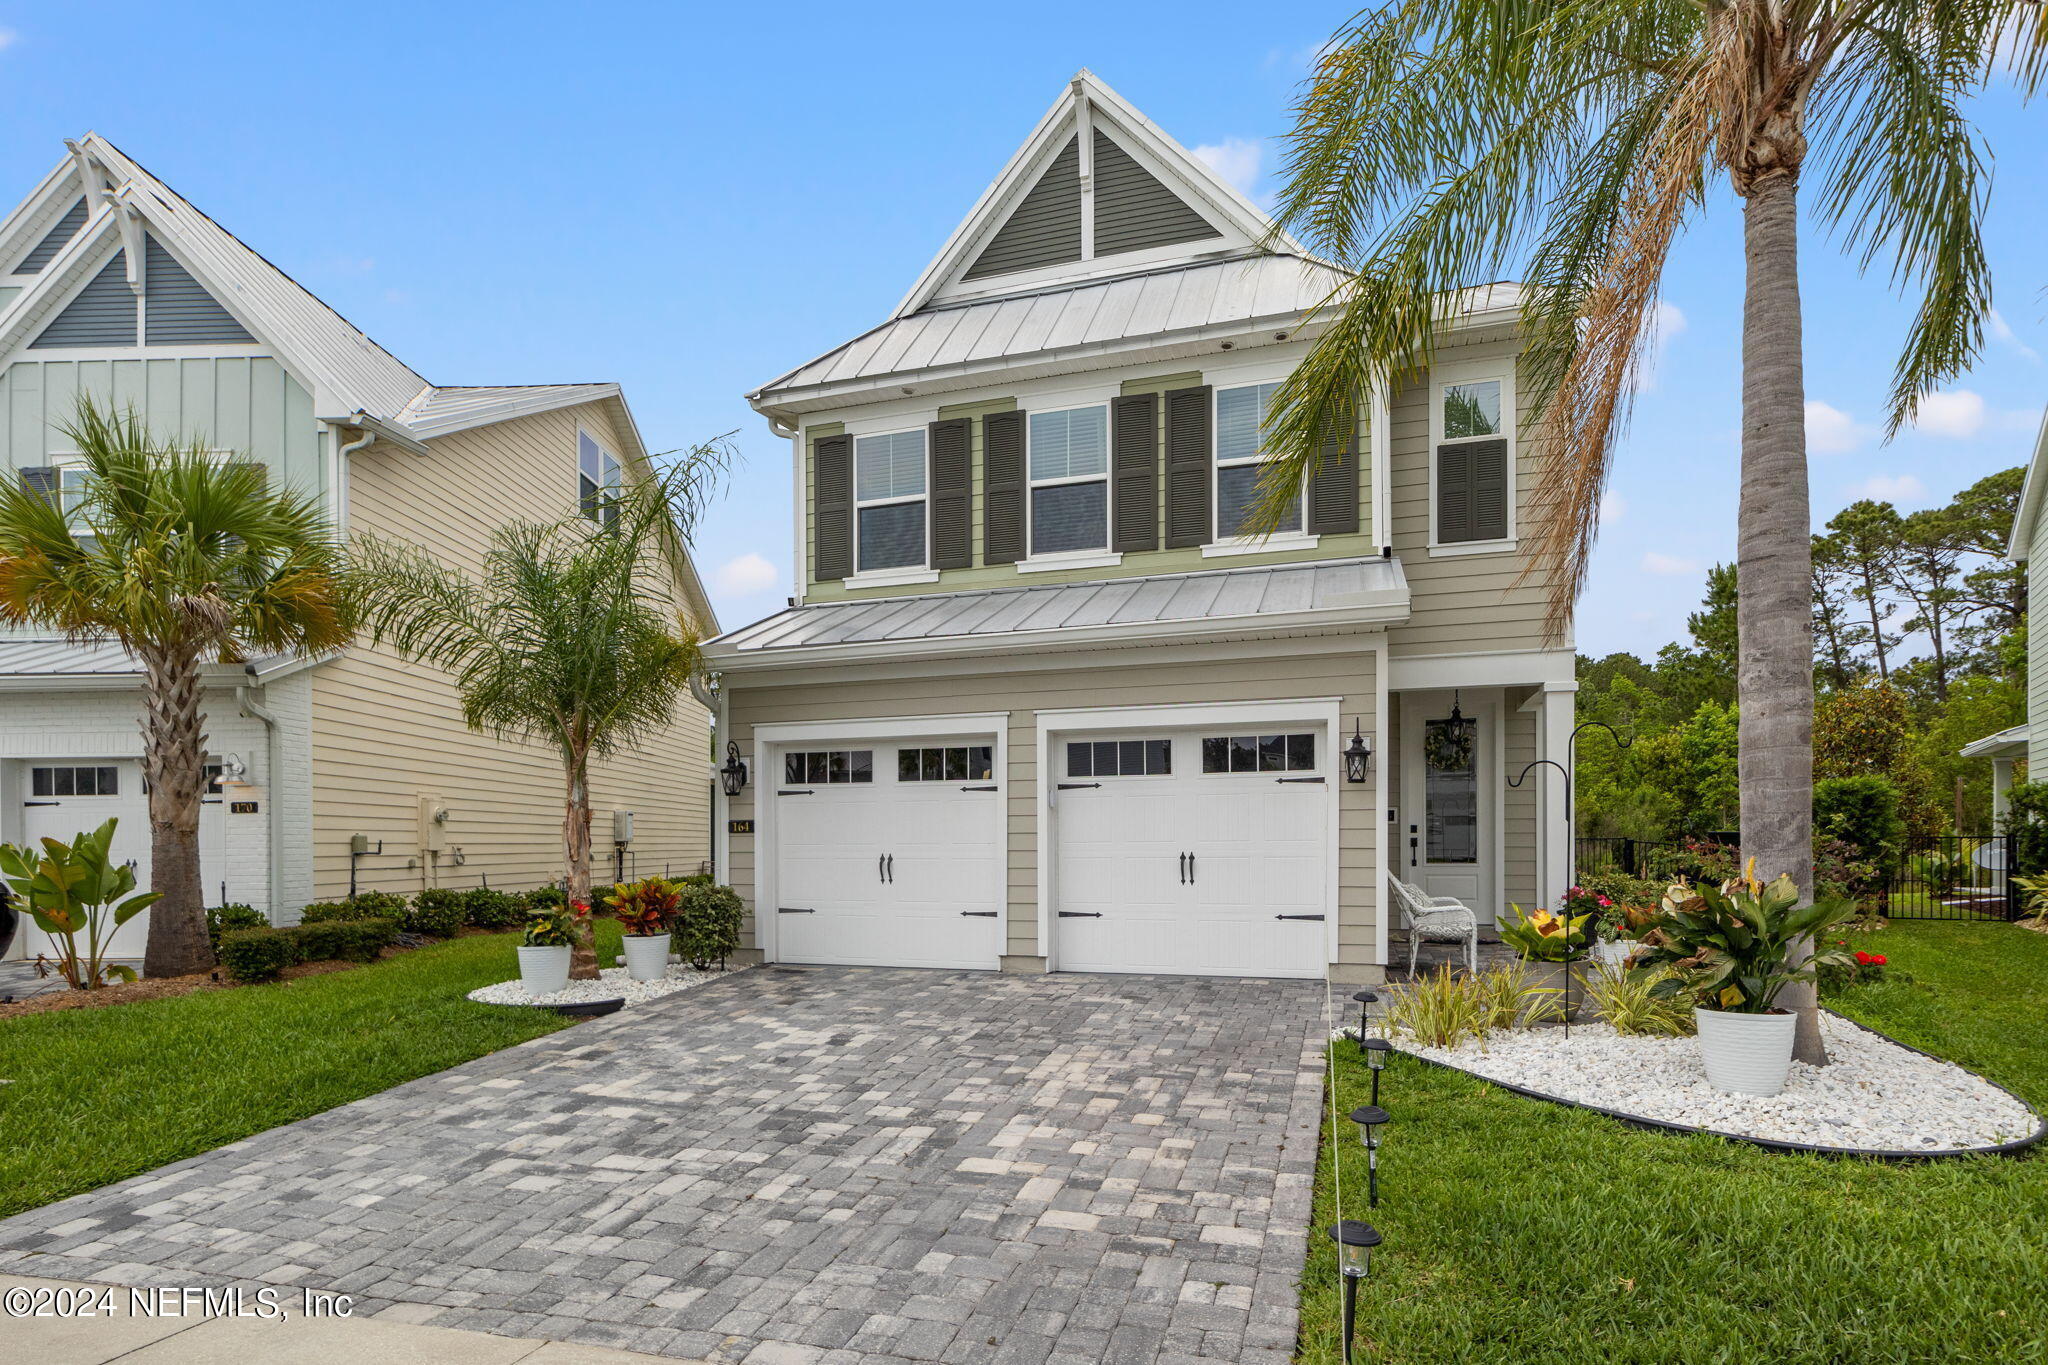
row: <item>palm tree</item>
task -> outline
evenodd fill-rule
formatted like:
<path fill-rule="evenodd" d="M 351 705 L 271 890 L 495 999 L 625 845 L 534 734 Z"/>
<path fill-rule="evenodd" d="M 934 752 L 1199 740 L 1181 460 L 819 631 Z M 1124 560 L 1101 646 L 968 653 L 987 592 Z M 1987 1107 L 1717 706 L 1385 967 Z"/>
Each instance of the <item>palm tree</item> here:
<path fill-rule="evenodd" d="M 143 666 L 143 766 L 150 823 L 150 887 L 161 896 L 151 913 L 143 970 L 152 977 L 204 971 L 214 963 L 205 924 L 198 837 L 206 747 L 200 671 L 206 661 L 237 662 L 264 653 L 317 653 L 346 644 L 352 632 L 338 541 L 314 497 L 268 487 L 262 464 L 219 458 L 198 435 L 182 441 L 155 436 L 132 408 L 114 412 L 83 395 L 64 430 L 80 454 L 78 480 L 59 489 L 0 483 L 0 621 L 55 630 L 74 641 L 117 641 Z"/>
<path fill-rule="evenodd" d="M 1352 274 L 1318 310 L 1327 327 L 1276 398 L 1273 437 L 1279 455 L 1264 482 L 1263 521 L 1273 527 L 1320 458 L 1318 437 L 1370 385 L 1427 365 L 1438 328 L 1484 284 L 1518 276 L 1530 432 L 1542 457 L 1534 567 L 1548 578 L 1552 626 L 1561 628 L 1585 579 L 1613 443 L 1623 428 L 1671 243 L 1704 209 L 1721 175 L 1742 203 L 1745 253 L 1739 572 L 1740 783 L 1745 850 L 1769 876 L 1784 871 L 1810 896 L 1811 677 L 1810 546 L 1797 246 L 1799 189 L 1812 177 L 1820 219 L 1865 266 L 1881 259 L 1920 300 L 1891 383 L 1889 433 L 1911 420 L 1921 396 L 1965 367 L 1979 347 L 1991 287 L 1979 232 L 1987 175 L 1964 101 L 2002 67 L 2032 95 L 2048 52 L 2041 5 L 2014 0 L 1398 0 L 1350 22 L 1323 53 L 1295 111 L 1277 220 Z M 1824 1061 L 1811 990 L 1803 992 L 1798 1056 Z"/>
<path fill-rule="evenodd" d="M 594 511 L 598 523 L 579 513 L 555 522 L 514 520 L 494 530 L 475 577 L 443 564 L 421 548 L 363 536 L 357 542 L 354 579 L 370 634 L 408 657 L 439 665 L 454 676 L 467 726 L 503 738 L 551 745 L 562 762 L 565 789 L 563 834 L 569 898 L 589 905 L 591 877 L 590 764 L 642 741 L 672 720 L 677 701 L 699 663 L 696 636 L 672 587 L 683 543 L 729 458 L 721 440 L 685 452 L 662 476 L 641 477 Z M 587 924 L 572 954 L 572 977 L 594 979 L 599 971 Z"/>

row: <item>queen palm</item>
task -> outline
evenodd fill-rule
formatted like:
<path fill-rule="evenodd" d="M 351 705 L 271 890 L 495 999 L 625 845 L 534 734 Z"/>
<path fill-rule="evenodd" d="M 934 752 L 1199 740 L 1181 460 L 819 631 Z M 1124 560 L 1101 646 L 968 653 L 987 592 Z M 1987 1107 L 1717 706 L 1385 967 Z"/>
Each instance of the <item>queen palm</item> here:
<path fill-rule="evenodd" d="M 178 440 L 153 433 L 133 409 L 113 410 L 82 396 L 64 431 L 79 454 L 76 477 L 57 490 L 25 481 L 0 484 L 0 621 L 57 631 L 73 641 L 117 641 L 140 663 L 144 677 L 143 770 L 148 795 L 151 888 L 161 896 L 152 909 L 143 969 L 151 976 L 186 975 L 212 966 L 200 871 L 198 824 L 204 790 L 206 741 L 201 666 L 278 652 L 316 653 L 346 644 L 353 627 L 342 580 L 340 547 L 315 498 L 269 487 L 261 464 L 220 458 L 201 437 Z"/>
<path fill-rule="evenodd" d="M 513 520 L 494 529 L 474 574 L 443 564 L 422 548 L 364 536 L 355 547 L 354 578 L 370 635 L 407 656 L 438 665 L 452 673 L 467 726 L 502 738 L 548 745 L 561 760 L 564 782 L 563 849 L 569 898 L 589 905 L 591 884 L 591 762 L 634 746 L 667 724 L 698 663 L 697 638 L 672 588 L 684 541 L 727 462 L 722 441 L 686 451 L 661 477 L 648 476 L 591 510 L 598 524 L 580 513 L 557 521 Z M 599 972 L 587 924 L 572 953 L 572 976 L 592 980 Z"/>
<path fill-rule="evenodd" d="M 1745 250 L 1739 571 L 1740 778 L 1744 847 L 1769 877 L 1784 871 L 1810 896 L 1811 716 L 1810 542 L 1797 248 L 1799 190 L 1815 188 L 1818 218 L 1863 265 L 1882 260 L 1920 303 L 1890 384 L 1889 431 L 1910 420 L 1922 395 L 1966 366 L 1978 347 L 1991 288 L 1978 228 L 1987 183 L 1979 141 L 1962 105 L 2003 64 L 2031 95 L 2043 67 L 2041 6 L 2007 0 L 1397 0 L 1350 23 L 1325 51 L 1296 108 L 1277 219 L 1353 274 L 1320 310 L 1327 328 L 1276 397 L 1273 438 L 1281 453 L 1264 483 L 1264 522 L 1274 526 L 1319 455 L 1318 433 L 1374 380 L 1427 364 L 1438 327 L 1479 285 L 1519 277 L 1529 431 L 1542 455 L 1534 564 L 1551 585 L 1551 623 L 1561 626 L 1584 581 L 1613 443 L 1623 426 L 1671 244 L 1705 210 L 1722 176 L 1742 204 Z M 1800 1001 L 1799 1056 L 1824 1061 L 1810 988 Z"/>

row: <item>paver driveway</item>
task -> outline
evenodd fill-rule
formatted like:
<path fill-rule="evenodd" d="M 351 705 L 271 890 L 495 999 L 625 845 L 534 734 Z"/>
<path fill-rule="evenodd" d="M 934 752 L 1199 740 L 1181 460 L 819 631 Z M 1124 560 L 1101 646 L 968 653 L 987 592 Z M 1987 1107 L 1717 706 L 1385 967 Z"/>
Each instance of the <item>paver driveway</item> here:
<path fill-rule="evenodd" d="M 913 970 L 760 968 L 627 1014 L 578 1026 L 88 1195 L 0 1222 L 0 1266 L 24 1274 L 150 1284 L 286 1283 L 349 1293 L 410 1320 L 757 1365 L 840 1365 L 856 1361 L 1130 1363 L 1206 1358 L 1282 1365 L 1291 1349 L 1318 1125 L 1323 990 L 1320 983 L 1094 976 L 1023 977 Z"/>

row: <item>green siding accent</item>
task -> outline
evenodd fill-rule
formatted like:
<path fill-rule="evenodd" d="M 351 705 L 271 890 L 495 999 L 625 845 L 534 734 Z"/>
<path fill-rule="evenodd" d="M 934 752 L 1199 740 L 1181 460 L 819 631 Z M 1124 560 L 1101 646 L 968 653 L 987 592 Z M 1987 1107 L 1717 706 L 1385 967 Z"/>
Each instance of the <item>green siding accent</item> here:
<path fill-rule="evenodd" d="M 1093 139 L 1095 183 L 1094 256 L 1101 257 L 1156 247 L 1221 237 L 1222 233 L 1099 129 Z"/>
<path fill-rule="evenodd" d="M 1199 548 L 1126 553 L 1120 566 L 1020 574 L 1012 564 L 985 565 L 981 557 L 984 517 L 982 422 L 973 422 L 971 458 L 975 492 L 972 502 L 974 562 L 971 568 L 941 571 L 938 581 L 929 585 L 849 589 L 841 580 L 817 581 L 814 566 L 807 570 L 806 601 L 827 601 L 1122 578 L 1299 561 L 1352 558 L 1378 553 L 1371 523 L 1371 462 L 1369 458 L 1367 405 L 1360 404 L 1359 469 L 1360 533 L 1322 536 L 1313 552 L 1286 551 L 1204 559 Z M 1119 385 L 1122 393 L 1158 393 L 1202 383 L 1199 371 L 1131 379 Z M 973 417 L 1016 409 L 1016 399 L 1005 396 L 939 407 L 938 418 Z M 807 449 L 805 464 L 806 545 L 815 516 L 814 461 Z M 843 432 L 841 423 L 823 423 L 806 428 L 807 441 Z M 1162 459 L 1160 496 L 1162 544 L 1164 533 L 1164 463 Z"/>
<path fill-rule="evenodd" d="M 1082 248 L 1078 137 L 1071 137 L 1030 190 L 1023 196 L 962 278 L 970 280 L 1081 260 Z"/>
<path fill-rule="evenodd" d="M 209 448 L 236 451 L 265 466 L 273 483 L 324 497 L 328 493 L 319 424 L 315 421 L 311 396 L 271 357 L 15 361 L 0 376 L 0 455 L 9 470 L 46 465 L 72 447 L 59 427 L 70 418 L 80 391 L 116 407 L 134 406 L 160 435 L 203 440 Z"/>

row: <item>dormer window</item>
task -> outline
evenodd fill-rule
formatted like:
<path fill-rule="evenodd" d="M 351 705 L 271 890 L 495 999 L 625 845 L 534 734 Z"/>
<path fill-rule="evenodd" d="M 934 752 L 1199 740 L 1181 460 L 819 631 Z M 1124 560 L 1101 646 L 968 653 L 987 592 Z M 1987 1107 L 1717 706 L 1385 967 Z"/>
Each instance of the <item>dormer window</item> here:
<path fill-rule="evenodd" d="M 1030 554 L 1034 557 L 1107 549 L 1109 538 L 1109 498 L 1108 407 L 1101 405 L 1029 414 L 1028 453 L 1030 484 Z"/>
<path fill-rule="evenodd" d="M 1246 535 L 1259 500 L 1261 465 L 1269 457 L 1262 436 L 1270 401 L 1280 386 L 1278 381 L 1232 388 L 1219 388 L 1215 395 L 1215 532 L 1217 540 L 1226 541 Z M 1287 515 L 1275 529 L 1275 533 L 1300 533 L 1303 526 L 1302 501 L 1298 491 Z"/>
<path fill-rule="evenodd" d="M 578 429 L 578 505 L 582 516 L 609 527 L 618 517 L 617 498 L 622 485 L 621 479 L 622 467 L 618 458 L 602 446 L 586 431 Z"/>
<path fill-rule="evenodd" d="M 859 437 L 854 441 L 856 568 L 859 573 L 922 567 L 927 564 L 926 499 L 928 484 L 926 433 L 922 427 L 904 431 Z"/>

